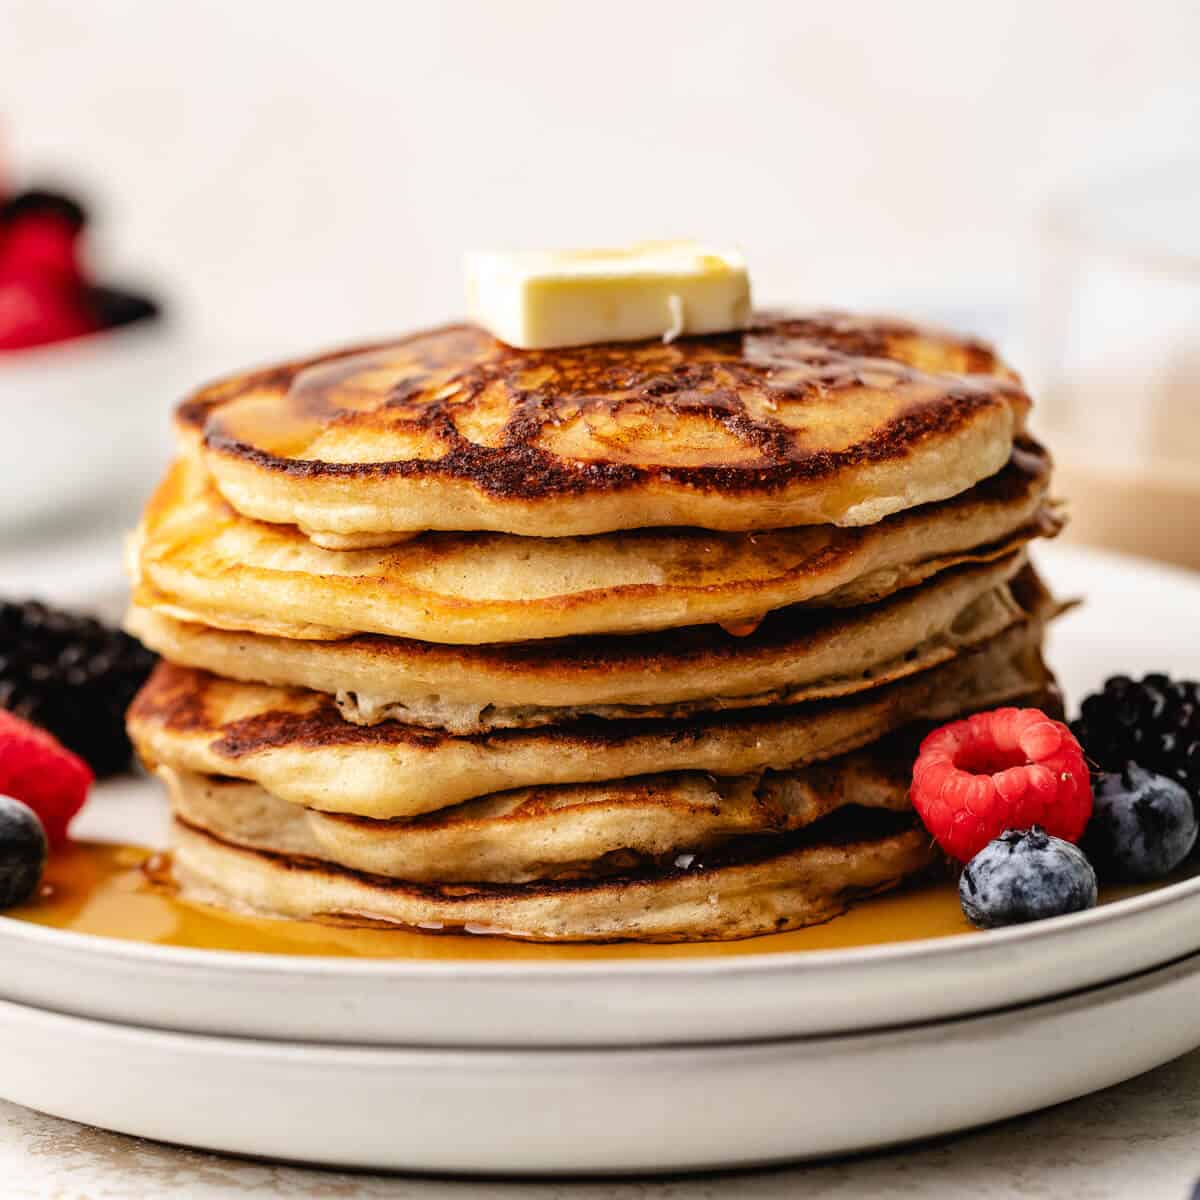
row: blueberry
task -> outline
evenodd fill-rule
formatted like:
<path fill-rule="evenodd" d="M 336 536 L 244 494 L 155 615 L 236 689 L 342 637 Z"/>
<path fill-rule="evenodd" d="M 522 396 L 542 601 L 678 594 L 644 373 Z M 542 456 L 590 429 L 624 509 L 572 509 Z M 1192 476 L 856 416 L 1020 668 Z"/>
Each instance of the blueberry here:
<path fill-rule="evenodd" d="M 22 802 L 0 795 L 0 910 L 24 903 L 33 896 L 41 880 L 48 849 L 46 836 L 40 820 L 33 810 Z"/>
<path fill-rule="evenodd" d="M 1118 881 L 1147 881 L 1163 878 L 1183 862 L 1196 844 L 1198 829 L 1195 807 L 1187 789 L 1175 780 L 1130 763 L 1118 774 L 1099 775 L 1094 786 L 1094 812 L 1082 842 L 1103 878 Z"/>
<path fill-rule="evenodd" d="M 974 925 L 985 928 L 1027 922 L 1092 908 L 1097 902 L 1096 874 L 1084 854 L 1073 844 L 1049 835 L 1038 826 L 1026 831 L 1008 831 L 989 843 L 967 864 L 960 878 L 959 893 L 963 912 Z"/>

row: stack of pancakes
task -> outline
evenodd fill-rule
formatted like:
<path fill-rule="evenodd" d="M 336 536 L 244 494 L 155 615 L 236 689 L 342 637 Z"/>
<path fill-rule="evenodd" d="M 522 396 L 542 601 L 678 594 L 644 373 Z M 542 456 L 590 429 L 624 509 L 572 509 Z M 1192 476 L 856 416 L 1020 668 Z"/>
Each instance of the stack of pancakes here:
<path fill-rule="evenodd" d="M 1039 652 L 1052 604 L 1024 556 L 1030 539 L 1057 532 L 1046 453 L 1022 432 L 1029 401 L 1015 376 L 983 345 L 897 322 L 824 315 L 760 317 L 740 334 L 534 352 L 517 351 L 466 325 L 224 380 L 190 397 L 177 412 L 180 453 L 130 544 L 135 591 L 128 627 L 164 658 L 129 714 L 140 755 L 168 780 L 175 817 L 174 872 L 188 893 L 229 906 L 300 918 L 333 917 L 552 940 L 737 938 L 816 923 L 927 868 L 935 850 L 910 810 L 908 787 L 916 741 L 931 724 L 1004 703 L 1044 703 L 1054 687 Z"/>

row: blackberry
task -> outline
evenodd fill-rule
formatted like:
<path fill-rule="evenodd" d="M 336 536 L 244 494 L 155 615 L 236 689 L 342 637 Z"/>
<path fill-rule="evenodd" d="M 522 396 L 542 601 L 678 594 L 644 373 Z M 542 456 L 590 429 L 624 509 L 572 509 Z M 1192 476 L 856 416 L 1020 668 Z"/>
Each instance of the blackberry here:
<path fill-rule="evenodd" d="M 1138 681 L 1125 676 L 1115 676 L 1107 680 L 1102 690 L 1083 699 L 1079 718 L 1070 726 L 1092 763 L 1102 771 L 1120 773 L 1130 762 L 1175 781 L 1187 789 L 1193 800 L 1200 803 L 1200 685 L 1195 681 L 1175 681 L 1165 674 L 1154 673 Z"/>
<path fill-rule="evenodd" d="M 87 761 L 98 778 L 114 774 L 129 768 L 133 752 L 124 725 L 124 713 L 157 659 L 130 636 L 87 616 L 60 611 L 35 601 L 22 603 L 0 602 L 0 706 L 51 732 L 61 743 Z"/>

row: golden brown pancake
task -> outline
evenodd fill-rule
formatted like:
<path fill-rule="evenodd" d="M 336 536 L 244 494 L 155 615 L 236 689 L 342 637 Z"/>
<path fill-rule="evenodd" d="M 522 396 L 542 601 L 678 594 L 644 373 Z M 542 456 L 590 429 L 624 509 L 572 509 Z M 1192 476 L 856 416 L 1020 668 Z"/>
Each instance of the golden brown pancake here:
<path fill-rule="evenodd" d="M 869 525 L 894 512 L 956 495 L 1002 468 L 1030 404 L 1014 373 L 984 344 L 894 320 L 815 312 L 805 315 L 762 314 L 744 331 L 724 335 L 534 351 L 513 350 L 474 326 L 455 325 L 412 335 L 387 346 L 342 352 L 221 381 L 193 395 L 181 408 L 177 419 L 185 444 L 199 447 L 225 498 L 246 516 L 300 528 L 335 549 L 376 544 L 424 530 L 481 530 L 555 538 L 646 527 L 691 526 L 732 532 L 810 524 Z"/>
<path fill-rule="evenodd" d="M 458 736 L 388 721 L 368 728 L 344 722 L 330 696 L 230 681 L 161 662 L 131 707 L 127 725 L 145 762 L 203 774 L 230 776 L 257 782 L 278 797 L 311 808 L 377 818 L 411 817 L 497 791 L 526 787 L 596 782 L 667 771 L 703 771 L 726 775 L 790 769 L 854 750 L 913 721 L 943 719 L 1044 691 L 1048 677 L 1039 655 L 1041 620 L 1032 616 L 993 639 L 931 670 L 844 699 L 703 715 L 676 721 L 581 721 L 554 726 Z"/>
<path fill-rule="evenodd" d="M 271 795 L 257 784 L 160 768 L 171 792 L 173 812 L 186 821 L 239 844 L 309 852 L 315 842 L 323 859 L 350 869 L 421 883 L 485 882 L 508 883 L 544 879 L 593 878 L 647 868 L 687 865 L 689 858 L 739 837 L 785 834 L 805 827 L 848 804 L 906 812 L 916 738 L 915 732 L 801 771 L 729 778 L 692 773 L 663 774 L 592 784 L 523 789 L 491 795 L 417 818 L 385 822 L 303 809 L 305 823 L 295 821 L 296 806 Z M 286 831 L 303 831 L 295 846 L 281 841 Z"/>
<path fill-rule="evenodd" d="M 248 520 L 224 503 L 193 460 L 178 462 L 150 503 L 130 553 L 137 605 L 177 620 L 274 636 L 320 640 L 369 633 L 455 644 L 496 643 L 601 633 L 628 633 L 752 619 L 793 604 L 848 606 L 872 602 L 963 563 L 994 561 L 1011 554 L 1033 536 L 1057 532 L 1060 523 L 1046 504 L 1050 459 L 1036 444 L 1022 439 L 1005 470 L 951 500 L 912 509 L 865 528 L 806 527 L 751 534 L 725 534 L 691 530 L 649 530 L 582 538 L 523 538 L 500 534 L 430 534 L 394 548 L 344 552 L 320 549 L 293 528 Z"/>
<path fill-rule="evenodd" d="M 929 668 L 1001 632 L 1022 616 L 1007 584 L 1022 567 L 1024 556 L 1019 553 L 993 563 L 954 569 L 875 605 L 849 609 L 788 608 L 771 614 L 754 630 L 738 637 L 715 625 L 623 637 L 573 638 L 467 648 L 370 635 L 328 642 L 276 638 L 185 623 L 136 606 L 127 615 L 126 629 L 169 661 L 233 679 L 335 693 L 342 716 L 357 724 L 373 725 L 384 719 L 462 734 L 559 723 L 590 715 L 606 718 L 679 717 L 703 711 L 799 702 L 860 691 Z"/>
<path fill-rule="evenodd" d="M 301 812 L 294 810 L 299 829 L 277 834 L 286 850 L 269 843 L 253 849 L 176 818 L 172 838 L 175 877 L 187 897 L 232 908 L 281 917 L 379 922 L 413 929 L 471 932 L 546 941 L 651 941 L 728 940 L 793 929 L 830 920 L 859 899 L 888 890 L 938 860 L 929 834 L 897 814 L 852 808 L 838 812 L 788 838 L 748 839 L 750 846 L 719 851 L 684 868 L 671 868 L 624 877 L 525 884 L 424 885 L 348 870 L 322 860 L 314 843 L 304 853 L 295 848 L 306 833 Z"/>

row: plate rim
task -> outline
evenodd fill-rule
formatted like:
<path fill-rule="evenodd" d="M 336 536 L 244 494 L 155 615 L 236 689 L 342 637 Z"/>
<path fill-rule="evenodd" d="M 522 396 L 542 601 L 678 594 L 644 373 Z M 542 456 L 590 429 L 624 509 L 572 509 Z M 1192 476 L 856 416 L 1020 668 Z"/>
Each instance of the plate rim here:
<path fill-rule="evenodd" d="M 1021 1019 L 1034 1010 L 1048 1011 L 1083 1006 L 1150 989 L 1188 975 L 1200 975 L 1200 948 L 1160 963 L 1080 987 L 992 1008 L 908 1021 L 896 1025 L 842 1030 L 813 1034 L 778 1034 L 746 1040 L 608 1045 L 604 1044 L 476 1045 L 340 1042 L 294 1038 L 278 1039 L 157 1026 L 57 1010 L 0 996 L 0 1020 L 12 1009 L 50 1023 L 100 1029 L 115 1037 L 125 1037 L 143 1042 L 200 1044 L 231 1055 L 268 1054 L 281 1060 L 315 1055 L 332 1060 L 342 1057 L 385 1057 L 412 1056 L 414 1060 L 454 1058 L 512 1065 L 534 1056 L 544 1063 L 552 1058 L 609 1059 L 615 1056 L 631 1062 L 656 1057 L 682 1059 L 691 1052 L 736 1055 L 747 1050 L 765 1052 L 782 1045 L 816 1052 L 886 1039 L 900 1039 L 940 1028 L 965 1030 L 981 1022 L 1008 1022 Z"/>
<path fill-rule="evenodd" d="M 697 1046 L 545 1047 L 390 1046 L 271 1040 L 156 1028 L 56 1012 L 21 1002 L 0 1002 L 3 1061 L 13 1067 L 0 1092 L 41 1111 L 128 1134 L 215 1152 L 339 1167 L 477 1178 L 583 1177 L 706 1171 L 850 1154 L 937 1137 L 1056 1104 L 1128 1079 L 1192 1049 L 1200 1037 L 1196 1023 L 1165 1020 L 1185 1000 L 1190 1011 L 1200 986 L 1200 951 L 1091 988 L 1008 1008 L 902 1028 Z M 864 1127 L 861 1111 L 851 1113 L 845 1098 L 914 1071 L 927 1080 L 914 1106 L 889 1106 L 893 1119 Z M 769 1083 L 802 1095 L 815 1077 L 834 1087 L 833 1113 L 806 1117 L 770 1101 Z M 581 1159 L 575 1148 L 594 1134 L 595 1097 L 578 1084 L 591 1073 L 609 1099 L 614 1136 Z M 140 1084 L 117 1090 L 118 1101 L 80 1079 L 76 1065 L 86 1053 L 103 1069 Z M 246 1123 L 245 1112 L 211 1104 L 212 1095 L 227 1093 L 232 1075 L 259 1103 L 268 1119 Z M 296 1130 L 308 1128 L 315 1097 L 335 1103 L 330 1136 L 316 1144 L 297 1139 Z M 1145 1037 L 1118 1040 L 1113 1055 L 1096 1059 L 1095 1039 L 1129 1027 L 1129 1005 L 1138 1005 Z M 463 1111 L 482 1125 L 467 1145 L 446 1131 L 446 1110 Z M 1029 1073 L 1030 1034 L 1052 1061 L 1049 1071 Z M 962 1084 L 964 1070 L 971 1072 L 965 1105 L 946 1106 L 938 1099 Z M 1006 1065 L 998 1082 L 982 1069 L 1000 1048 Z M 662 1120 L 664 1089 L 671 1080 L 678 1103 L 669 1105 L 672 1120 Z M 400 1144 L 384 1112 L 409 1122 Z M 696 1082 L 726 1085 L 717 1103 Z M 1074 1053 L 1060 1053 L 1064 1037 Z M 30 1057 L 29 1045 L 48 1058 Z"/>

